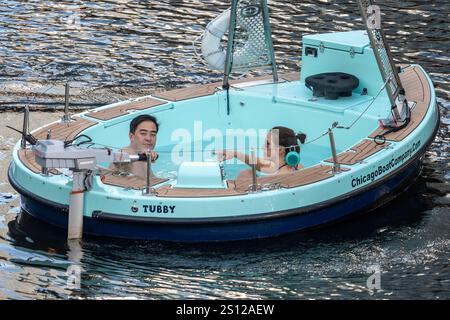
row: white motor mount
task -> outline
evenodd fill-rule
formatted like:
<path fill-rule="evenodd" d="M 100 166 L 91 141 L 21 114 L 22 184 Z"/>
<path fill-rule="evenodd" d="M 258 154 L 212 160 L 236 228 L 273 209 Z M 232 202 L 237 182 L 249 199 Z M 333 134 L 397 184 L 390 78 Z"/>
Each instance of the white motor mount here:
<path fill-rule="evenodd" d="M 123 152 L 115 152 L 107 148 L 81 148 L 77 146 L 65 146 L 63 141 L 57 140 L 39 140 L 33 147 L 36 161 L 40 166 L 46 169 L 59 168 L 66 168 L 72 170 L 93 170 L 99 162 L 118 162 L 125 163 L 135 161 L 141 161 L 145 160 L 142 155 L 133 155 Z"/>
<path fill-rule="evenodd" d="M 38 140 L 33 147 L 35 155 L 36 162 L 45 170 L 56 168 L 67 168 L 73 172 L 72 181 L 72 189 L 70 193 L 69 203 L 68 226 L 68 240 L 81 239 L 83 232 L 84 202 L 84 194 L 89 189 L 87 186 L 87 178 L 91 176 L 91 171 L 94 170 L 99 162 L 121 162 L 142 161 L 147 159 L 140 155 L 130 155 L 124 152 L 114 152 L 110 149 L 106 148 L 84 148 L 74 145 L 66 146 L 64 142 L 59 140 Z"/>

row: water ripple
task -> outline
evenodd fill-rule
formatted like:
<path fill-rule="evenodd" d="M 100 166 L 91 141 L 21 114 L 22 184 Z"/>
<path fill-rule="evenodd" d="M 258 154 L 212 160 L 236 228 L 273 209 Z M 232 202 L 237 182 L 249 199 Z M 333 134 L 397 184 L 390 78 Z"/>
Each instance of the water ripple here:
<path fill-rule="evenodd" d="M 6 186 L 6 176 L 0 184 L 0 299 L 122 298 L 126 299 L 233 298 L 254 299 L 409 299 L 413 298 L 450 299 L 449 268 L 449 179 L 448 155 L 450 151 L 449 52 L 448 14 L 450 5 L 447 0 L 428 2 L 416 0 L 397 1 L 385 0 L 382 4 L 384 26 L 397 63 L 419 63 L 429 72 L 436 87 L 442 120 L 438 136 L 427 153 L 421 178 L 398 199 L 369 215 L 326 230 L 240 244 L 191 245 L 94 239 L 88 238 L 78 247 L 65 245 L 65 233 L 19 213 L 18 198 Z M 37 1 L 3 0 L 0 9 L 0 107 L 18 108 L 27 102 L 36 107 L 61 107 L 65 81 L 70 80 L 74 107 L 86 108 L 150 93 L 156 90 L 221 80 L 221 72 L 213 72 L 197 60 L 192 50 L 192 43 L 202 32 L 207 23 L 227 7 L 226 1 L 213 0 L 203 1 Z M 275 1 L 270 1 L 276 57 L 280 70 L 298 70 L 300 63 L 301 35 L 311 33 L 350 30 L 363 27 L 355 3 L 346 1 Z M 372 296 L 366 286 L 369 267 L 380 267 L 382 291 Z M 5 172 L 12 145 L 17 140 L 0 135 L 0 166 Z M 69 283 L 70 269 L 80 267 L 80 288 L 73 288 Z"/>

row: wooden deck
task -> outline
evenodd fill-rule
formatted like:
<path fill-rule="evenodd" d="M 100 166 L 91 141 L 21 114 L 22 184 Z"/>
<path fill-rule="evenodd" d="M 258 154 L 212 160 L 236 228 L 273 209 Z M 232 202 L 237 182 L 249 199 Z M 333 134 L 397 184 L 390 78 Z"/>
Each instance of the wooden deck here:
<path fill-rule="evenodd" d="M 151 108 L 160 105 L 164 104 L 167 102 L 154 99 L 150 98 L 146 98 L 141 100 L 128 103 L 114 107 L 91 112 L 85 115 L 93 118 L 105 121 L 105 120 L 109 120 L 126 114 L 131 111 L 136 110 L 142 110 Z"/>
<path fill-rule="evenodd" d="M 162 187 L 156 190 L 158 197 L 167 197 L 188 198 L 217 197 L 222 197 L 243 195 L 247 193 L 244 191 L 239 191 L 235 190 L 234 181 L 229 181 L 228 183 L 229 189 L 203 189 L 195 188 L 197 189 L 183 188 L 172 188 Z"/>
<path fill-rule="evenodd" d="M 20 161 L 30 170 L 35 173 L 40 173 L 42 172 L 42 168 L 36 161 L 34 152 L 30 149 L 22 149 L 18 150 L 18 156 Z M 51 169 L 49 172 L 53 174 L 60 174 L 60 172 L 59 171 L 55 169 Z"/>
<path fill-rule="evenodd" d="M 94 125 L 96 122 L 81 118 L 75 116 L 72 121 L 68 123 L 61 123 L 61 122 L 52 124 L 38 130 L 32 133 L 37 139 L 46 139 L 48 130 L 51 130 L 51 138 L 64 141 L 70 140 L 74 138 L 78 135 L 84 130 Z M 35 158 L 34 152 L 30 149 L 22 149 L 18 151 L 18 155 L 19 159 L 27 168 L 36 173 L 41 173 L 42 169 L 41 166 L 36 163 Z M 52 168 L 49 172 L 53 174 L 61 174 L 58 170 Z"/>
<path fill-rule="evenodd" d="M 333 176 L 333 174 L 331 174 L 332 166 L 317 165 L 319 166 L 316 166 L 300 170 L 291 174 L 271 176 L 261 177 L 257 177 L 257 184 L 262 187 L 270 185 L 278 185 L 284 188 L 291 188 L 309 184 L 324 180 Z M 238 180 L 228 180 L 228 189 L 205 189 L 171 188 L 163 187 L 157 190 L 158 196 L 163 197 L 218 197 L 243 195 L 248 193 L 253 179 L 240 179 Z"/>
<path fill-rule="evenodd" d="M 222 82 L 216 82 L 208 84 L 183 88 L 167 91 L 158 92 L 152 95 L 158 98 L 170 101 L 180 101 L 199 97 L 211 95 L 218 91 L 222 86 Z M 231 80 L 230 83 L 231 85 L 236 84 L 255 81 L 259 81 L 263 80 L 272 79 L 272 75 L 266 76 L 246 78 L 237 80 Z M 294 81 L 299 80 L 300 72 L 295 72 L 289 73 L 280 74 L 279 77 L 282 81 Z"/>
<path fill-rule="evenodd" d="M 333 176 L 331 173 L 332 166 L 318 165 L 313 167 L 302 169 L 298 171 L 291 174 L 261 177 L 257 178 L 257 183 L 261 186 L 269 184 L 278 184 L 284 188 L 291 188 L 305 185 L 313 183 L 324 180 Z M 235 190 L 239 192 L 247 192 L 249 189 L 249 187 L 252 183 L 252 179 L 240 179 L 235 181 Z"/>
<path fill-rule="evenodd" d="M 419 68 L 411 67 L 406 69 L 400 75 L 408 100 L 417 104 L 412 111 L 411 123 L 402 130 L 386 135 L 386 140 L 400 141 L 409 135 L 420 123 L 424 117 L 430 104 L 431 94 L 425 74 Z M 257 182 L 260 186 L 277 185 L 284 188 L 292 188 L 309 184 L 324 180 L 333 176 L 331 165 L 319 165 L 300 170 L 291 174 L 261 177 L 257 178 Z M 175 197 L 179 198 L 194 197 L 221 197 L 241 195 L 247 194 L 252 181 L 251 179 L 242 179 L 228 182 L 229 189 L 208 189 L 172 188 L 166 185 L 156 189 L 157 197 Z M 96 123 L 86 119 L 75 117 L 73 121 L 67 124 L 61 123 L 52 124 L 33 133 L 39 140 L 47 137 L 47 130 L 52 129 L 52 139 L 67 140 L 73 139 L 83 131 Z M 353 165 L 389 146 L 388 141 L 383 145 L 377 145 L 373 140 L 365 139 L 349 150 L 338 155 L 339 164 Z M 143 110 L 166 103 L 166 102 L 150 98 L 107 109 L 89 113 L 86 115 L 101 120 L 109 120 L 125 114 L 132 110 Z M 220 82 L 210 84 L 173 90 L 155 94 L 156 97 L 170 101 L 177 101 L 214 94 L 223 83 Z M 123 176 L 102 172 L 102 180 L 104 184 L 125 188 L 142 189 L 146 186 L 146 180 L 136 176 Z M 41 168 L 35 161 L 34 154 L 30 149 L 17 151 L 20 161 L 32 171 L 40 174 Z M 299 72 L 285 74 L 280 74 L 280 79 L 286 81 L 294 81 L 299 80 Z M 249 78 L 230 82 L 233 84 L 268 79 L 272 77 L 263 77 Z M 152 186 L 162 183 L 169 179 L 152 178 Z M 378 128 L 369 138 L 373 138 L 385 130 Z M 58 170 L 52 170 L 52 173 L 59 174 Z M 331 158 L 325 161 L 331 162 Z"/>
<path fill-rule="evenodd" d="M 157 197 L 222 197 L 248 194 L 249 187 L 252 183 L 251 179 L 228 181 L 228 189 L 208 189 L 172 188 L 166 185 L 156 189 Z M 285 188 L 291 188 L 317 182 L 332 177 L 331 171 L 332 167 L 325 165 L 319 165 L 314 167 L 303 169 L 288 175 L 261 177 L 257 179 L 257 183 L 262 186 L 273 185 L 278 185 Z M 39 139 L 45 139 L 47 135 L 47 130 L 52 129 L 52 138 L 62 140 L 72 139 L 97 122 L 86 119 L 75 117 L 73 121 L 67 124 L 61 123 L 56 123 L 41 129 L 33 134 Z M 150 98 L 87 114 L 88 116 L 101 120 L 106 120 L 121 116 L 132 110 L 142 110 L 166 103 L 165 102 Z M 172 101 L 177 101 L 212 94 L 220 87 L 222 83 L 215 83 L 191 88 L 184 88 L 154 95 L 160 98 Z M 119 187 L 134 189 L 143 189 L 146 184 L 145 179 L 130 175 L 115 175 L 105 170 L 101 172 L 103 184 Z M 41 167 L 36 163 L 33 152 L 28 149 L 19 151 L 19 158 L 32 172 L 41 173 Z M 287 74 L 280 74 L 280 79 L 286 81 L 294 81 L 299 80 L 299 72 Z M 233 84 L 267 79 L 272 77 L 267 76 L 233 81 Z M 169 179 L 152 178 L 152 187 L 165 182 Z M 58 174 L 57 169 L 52 172 Z"/>
<path fill-rule="evenodd" d="M 163 91 L 154 93 L 153 96 L 162 99 L 175 102 L 189 99 L 211 95 L 215 93 L 221 85 L 221 82 L 212 83 L 203 85 L 196 86 L 177 89 L 172 90 L 168 91 Z"/>
<path fill-rule="evenodd" d="M 299 81 L 300 79 L 300 71 L 296 72 L 286 73 L 281 73 L 280 76 L 283 80 L 288 81 Z"/>
<path fill-rule="evenodd" d="M 385 136 L 386 140 L 395 141 L 401 141 L 406 137 L 421 123 L 427 112 L 430 104 L 431 94 L 430 87 L 428 84 L 427 78 L 421 69 L 417 67 L 409 67 L 399 75 L 406 93 L 406 97 L 409 102 L 416 102 L 416 105 L 411 114 L 411 121 L 404 129 L 390 133 Z M 374 138 L 378 135 L 383 134 L 386 130 L 381 127 L 379 127 L 376 131 L 371 134 L 369 138 Z"/>
<path fill-rule="evenodd" d="M 172 188 L 166 185 L 156 190 L 158 197 L 177 197 L 181 198 L 190 197 L 220 197 L 242 195 L 247 194 L 250 185 L 253 181 L 249 180 L 228 181 L 229 189 L 206 189 Z M 257 183 L 261 185 L 278 184 L 285 188 L 291 188 L 316 182 L 326 179 L 332 176 L 331 171 L 332 166 L 326 166 L 321 165 L 301 170 L 292 174 L 272 177 L 262 177 L 257 179 Z M 73 139 L 85 129 L 95 124 L 96 122 L 81 118 L 74 118 L 74 121 L 67 124 L 61 123 L 55 123 L 39 130 L 33 134 L 39 139 L 45 138 L 47 134 L 47 130 L 52 129 L 52 138 L 56 139 L 65 140 Z M 131 175 L 114 175 L 110 172 L 102 171 L 102 183 L 118 187 L 134 189 L 143 189 L 146 184 L 145 179 Z M 105 119 L 118 116 L 132 109 L 141 108 L 150 108 L 153 102 L 160 104 L 163 102 L 155 100 L 153 101 L 146 100 L 141 101 L 139 105 L 128 105 L 115 108 L 109 112 L 94 112 L 97 119 Z M 31 170 L 37 173 L 41 173 L 41 168 L 36 162 L 32 150 L 19 150 L 19 159 Z M 167 181 L 169 179 L 152 178 L 152 187 Z M 291 74 L 285 77 L 293 80 L 294 82 L 299 73 Z M 57 170 L 50 171 L 55 174 L 60 174 Z"/>
<path fill-rule="evenodd" d="M 352 147 L 350 151 L 348 151 L 338 154 L 338 164 L 352 165 L 360 162 L 361 161 L 374 154 L 390 145 L 391 144 L 387 142 L 382 145 L 376 144 L 373 140 L 365 139 L 363 141 L 356 145 Z M 330 158 L 325 161 L 329 162 L 333 162 L 332 158 Z"/>
<path fill-rule="evenodd" d="M 146 185 L 146 180 L 140 177 L 132 175 L 116 175 L 110 172 L 102 171 L 100 172 L 103 174 L 101 179 L 104 184 L 119 187 L 133 189 L 139 189 L 137 190 L 143 189 Z M 155 177 L 152 177 L 151 182 L 152 187 L 167 181 L 169 180 Z"/>
<path fill-rule="evenodd" d="M 154 97 L 173 102 L 185 100 L 193 98 L 211 95 L 220 89 L 222 85 L 222 81 L 208 84 L 183 88 L 167 91 L 161 91 L 153 94 Z M 167 103 L 168 102 L 150 98 L 148 98 L 141 100 L 132 102 L 114 107 L 88 113 L 87 116 L 104 121 L 116 118 L 135 110 L 144 110 Z M 263 77 L 246 78 L 238 80 L 234 80 L 230 81 L 231 85 L 248 82 L 272 79 L 272 76 L 261 76 Z M 280 74 L 280 79 L 286 81 L 294 81 L 299 80 L 300 72 L 295 72 L 291 73 Z"/>
<path fill-rule="evenodd" d="M 40 130 L 32 133 L 38 139 L 46 139 L 48 129 L 51 130 L 51 138 L 64 141 L 73 139 L 83 131 L 88 128 L 96 124 L 96 122 L 87 119 L 76 117 L 74 117 L 72 122 L 66 123 L 55 123 L 40 129 Z"/>

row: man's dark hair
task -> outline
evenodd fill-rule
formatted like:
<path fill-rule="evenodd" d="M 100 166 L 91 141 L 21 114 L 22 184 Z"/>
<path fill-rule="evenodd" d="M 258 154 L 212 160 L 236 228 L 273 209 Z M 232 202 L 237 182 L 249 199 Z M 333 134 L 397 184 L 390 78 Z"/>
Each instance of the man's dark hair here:
<path fill-rule="evenodd" d="M 154 116 L 150 115 L 139 115 L 132 120 L 130 124 L 130 133 L 136 134 L 135 133 L 135 132 L 140 123 L 147 121 L 150 121 L 154 123 L 156 127 L 156 131 L 157 133 L 159 129 L 159 125 L 156 118 Z"/>

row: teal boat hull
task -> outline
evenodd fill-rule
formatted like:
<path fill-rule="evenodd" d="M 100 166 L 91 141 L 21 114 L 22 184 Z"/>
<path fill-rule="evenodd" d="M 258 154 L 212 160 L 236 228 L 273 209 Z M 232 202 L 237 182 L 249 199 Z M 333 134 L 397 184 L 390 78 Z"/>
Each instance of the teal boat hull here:
<path fill-rule="evenodd" d="M 420 149 L 416 156 L 381 180 L 351 194 L 306 208 L 294 208 L 289 211 L 265 213 L 238 218 L 167 220 L 131 217 L 127 215 L 122 216 L 99 211 L 95 213 L 90 217 L 84 217 L 84 231 L 86 235 L 118 238 L 183 242 L 215 242 L 257 239 L 271 237 L 323 227 L 361 213 L 368 213 L 384 204 L 404 191 L 419 174 L 421 165 L 421 159 L 432 140 Z M 55 226 L 66 229 L 68 218 L 68 207 L 59 205 L 46 199 L 40 199 L 29 193 L 15 182 L 10 169 L 8 175 L 11 185 L 21 194 L 22 204 L 22 209 L 32 216 Z M 436 123 L 435 134 L 438 128 L 438 123 Z"/>
<path fill-rule="evenodd" d="M 381 145 L 373 140 L 373 133 L 380 131 L 379 120 L 392 112 L 385 86 L 367 36 L 363 31 L 304 36 L 302 67 L 299 80 L 263 81 L 249 81 L 235 85 L 227 91 L 218 89 L 215 85 L 194 89 L 183 99 L 178 98 L 179 91 L 172 100 L 170 95 L 141 97 L 137 100 L 122 102 L 79 114 L 78 118 L 91 124 L 81 132 L 99 146 L 118 150 L 129 143 L 128 133 L 131 120 L 138 114 L 154 114 L 161 124 L 155 149 L 161 156 L 152 167 L 153 172 L 178 172 L 176 176 L 158 176 L 167 180 L 155 186 L 156 194 L 145 194 L 138 187 L 128 184 L 119 185 L 105 182 L 103 173 L 94 173 L 83 195 L 84 234 L 118 238 L 192 242 L 231 241 L 272 237 L 324 226 L 380 206 L 395 197 L 407 187 L 420 171 L 421 159 L 436 136 L 439 125 L 439 111 L 432 81 L 423 69 L 416 65 L 404 66 L 399 76 L 405 80 L 406 95 L 411 103 L 412 125 L 393 137 L 388 135 Z M 206 163 L 205 151 L 213 140 L 219 143 L 211 148 L 221 150 L 228 145 L 222 143 L 242 139 L 243 145 L 262 146 L 264 140 L 250 143 L 250 137 L 266 136 L 267 132 L 260 132 L 280 125 L 307 133 L 309 139 L 301 148 L 302 164 L 305 168 L 289 175 L 268 177 L 271 183 L 261 183 L 262 189 L 256 192 L 239 184 L 238 174 L 220 174 L 220 170 L 215 170 L 222 189 L 205 178 L 210 174 L 198 172 L 198 162 Z M 46 175 L 23 161 L 25 151 L 18 142 L 15 147 L 9 172 L 10 184 L 22 195 L 22 208 L 31 215 L 58 227 L 67 228 L 68 210 L 73 183 L 71 172 L 64 171 Z M 355 75 L 359 80 L 359 86 L 349 95 L 333 100 L 314 96 L 303 80 L 309 76 L 325 72 L 343 72 Z M 357 155 L 356 161 L 341 161 L 341 170 L 333 170 L 329 138 L 324 133 L 336 123 L 340 126 L 332 131 L 336 153 L 344 159 Z M 181 171 L 180 163 L 191 162 L 191 171 Z M 133 106 L 144 104 L 149 101 L 153 104 L 141 110 L 133 110 Z M 307 55 L 307 49 L 316 51 L 317 55 Z M 187 159 L 176 157 L 181 154 L 188 155 Z M 112 108 L 112 118 L 105 117 Z M 192 98 L 191 93 L 201 93 Z"/>

